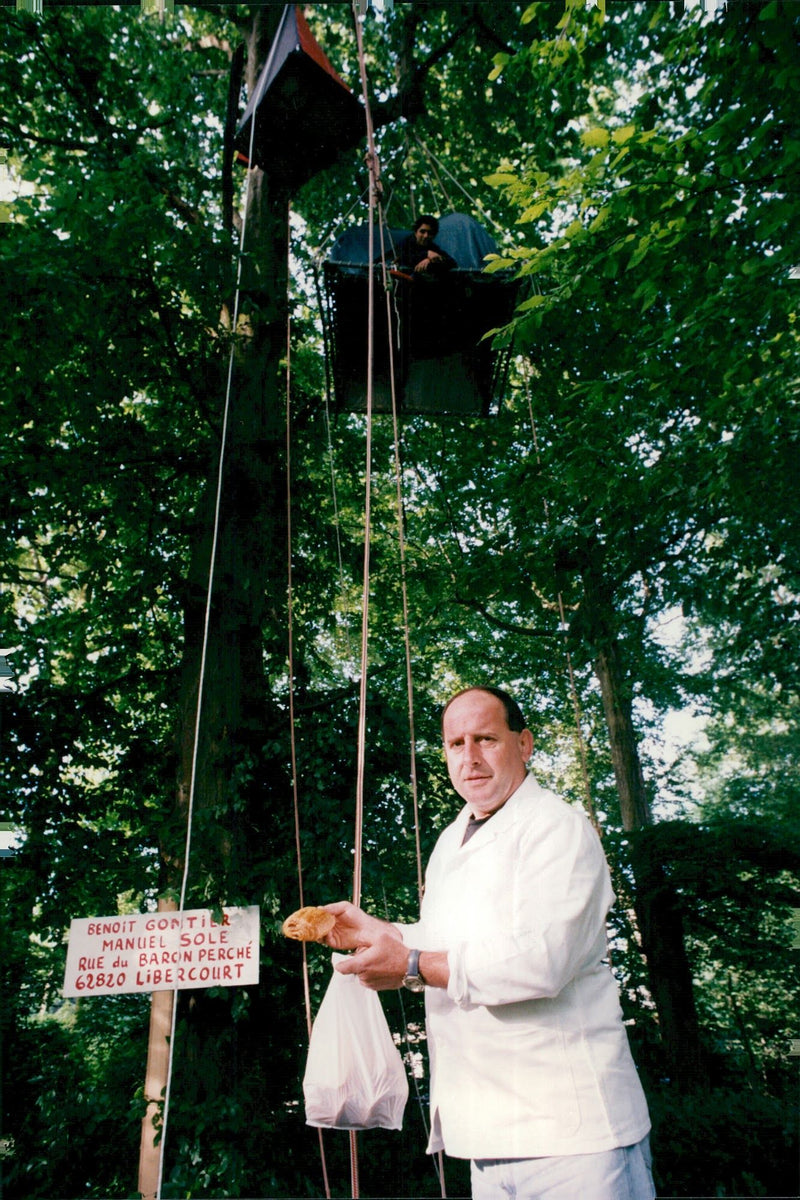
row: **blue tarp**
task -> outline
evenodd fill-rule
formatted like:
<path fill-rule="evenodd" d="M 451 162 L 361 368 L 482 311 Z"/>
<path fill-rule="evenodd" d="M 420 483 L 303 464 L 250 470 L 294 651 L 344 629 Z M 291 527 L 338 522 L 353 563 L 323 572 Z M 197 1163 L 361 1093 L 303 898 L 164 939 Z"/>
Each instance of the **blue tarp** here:
<path fill-rule="evenodd" d="M 454 258 L 458 266 L 431 277 L 399 270 L 389 284 L 393 297 L 390 320 L 381 304 L 373 326 L 372 403 L 376 411 L 392 411 L 392 384 L 402 411 L 426 413 L 488 413 L 501 390 L 508 354 L 495 352 L 483 335 L 511 320 L 518 284 L 504 272 L 485 274 L 485 256 L 496 251 L 495 242 L 472 217 L 456 212 L 441 218 L 436 244 Z M 391 227 L 373 230 L 375 251 L 370 259 L 368 224 L 347 228 L 334 244 L 324 266 L 335 389 L 338 405 L 352 411 L 364 411 L 366 401 L 365 323 L 368 315 L 370 260 L 374 278 L 380 270 L 382 248 L 389 266 L 410 230 Z"/>
<path fill-rule="evenodd" d="M 456 260 L 458 270 L 481 271 L 485 265 L 484 259 L 487 254 L 497 252 L 497 245 L 479 223 L 466 214 L 452 213 L 441 218 L 436 243 Z M 342 266 L 368 266 L 370 260 L 369 249 L 369 225 L 357 225 L 347 229 L 336 239 L 327 261 Z M 410 234 L 411 230 L 383 226 L 383 243 L 387 260 L 392 260 L 399 245 Z M 373 260 L 377 265 L 381 260 L 381 236 L 376 227 L 373 238 L 374 246 Z"/>

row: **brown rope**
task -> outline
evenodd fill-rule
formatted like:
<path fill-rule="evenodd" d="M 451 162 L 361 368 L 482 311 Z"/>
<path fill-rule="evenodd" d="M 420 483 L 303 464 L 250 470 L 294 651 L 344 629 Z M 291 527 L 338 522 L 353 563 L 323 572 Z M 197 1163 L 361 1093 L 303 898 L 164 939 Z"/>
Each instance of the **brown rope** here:
<path fill-rule="evenodd" d="M 387 339 L 389 350 L 389 373 L 393 429 L 398 539 L 400 567 L 408 714 L 409 718 L 410 770 L 414 826 L 418 897 L 421 904 L 423 894 L 423 876 L 421 852 L 416 753 L 412 665 L 406 560 L 406 551 L 401 459 L 400 454 L 400 439 L 392 330 L 392 300 L 387 276 L 399 273 L 387 269 L 385 244 L 383 235 L 384 221 L 379 204 L 379 225 L 381 241 L 381 258 L 382 276 L 386 305 Z"/>
<path fill-rule="evenodd" d="M 287 609 L 290 743 L 294 824 L 298 887 L 299 907 L 304 907 L 304 889 L 300 826 L 294 695 L 294 622 L 292 557 L 293 541 L 292 513 L 291 376 L 291 311 L 287 296 L 287 322 L 285 390 L 286 470 L 287 571 Z M 307 950 L 307 944 L 302 942 L 302 972 L 307 1033 L 310 1040 L 312 1025 L 311 1002 Z M 322 1129 L 317 1129 L 325 1196 L 330 1200 L 331 1193 L 322 1133 Z M 289 245 L 291 243 L 291 222 L 288 226 Z"/>
<path fill-rule="evenodd" d="M 372 447 L 374 280 L 372 266 L 374 217 L 377 188 L 379 184 L 371 111 L 369 103 L 362 33 L 357 0 L 353 0 L 353 14 L 357 43 L 361 84 L 365 107 L 367 146 L 367 163 L 370 177 L 369 200 L 369 257 L 367 332 L 367 364 L 365 501 L 362 607 L 361 660 L 357 748 L 356 812 L 355 818 L 354 853 L 353 904 L 360 907 L 362 885 L 362 859 L 364 784 L 366 749 L 366 716 L 368 653 L 370 545 L 371 539 L 371 469 Z M 357 1137 L 355 1131 L 350 1131 L 351 1196 L 356 1200 L 360 1196 Z"/>

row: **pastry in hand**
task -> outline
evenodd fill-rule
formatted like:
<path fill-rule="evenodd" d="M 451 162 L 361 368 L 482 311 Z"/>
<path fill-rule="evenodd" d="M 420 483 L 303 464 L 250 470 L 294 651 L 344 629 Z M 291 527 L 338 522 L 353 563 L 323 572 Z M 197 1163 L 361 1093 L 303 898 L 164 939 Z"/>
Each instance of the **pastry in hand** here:
<path fill-rule="evenodd" d="M 322 907 L 307 906 L 301 908 L 292 914 L 283 922 L 282 929 L 284 936 L 302 941 L 322 941 L 332 929 L 336 921 L 335 916 Z"/>

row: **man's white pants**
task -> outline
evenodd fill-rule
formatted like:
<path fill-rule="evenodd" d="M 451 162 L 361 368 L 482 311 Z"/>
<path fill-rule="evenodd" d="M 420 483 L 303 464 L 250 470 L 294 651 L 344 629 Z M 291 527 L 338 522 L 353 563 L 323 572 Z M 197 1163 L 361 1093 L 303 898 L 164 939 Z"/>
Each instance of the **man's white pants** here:
<path fill-rule="evenodd" d="M 471 1165 L 472 1200 L 506 1200 L 509 1196 L 521 1200 L 655 1200 L 649 1141 L 647 1137 L 635 1145 L 599 1153 L 523 1159 L 474 1160 Z"/>

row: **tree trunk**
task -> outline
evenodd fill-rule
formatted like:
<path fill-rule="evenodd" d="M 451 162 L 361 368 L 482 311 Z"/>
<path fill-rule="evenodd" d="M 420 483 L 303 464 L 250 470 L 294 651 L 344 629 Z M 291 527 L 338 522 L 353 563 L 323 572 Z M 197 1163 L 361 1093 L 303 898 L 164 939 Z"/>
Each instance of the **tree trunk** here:
<path fill-rule="evenodd" d="M 176 804 L 171 841 L 162 854 L 162 885 L 173 895 L 180 890 L 185 864 L 185 838 L 191 798 L 193 811 L 186 907 L 262 902 L 273 859 L 291 845 L 288 770 L 274 747 L 286 736 L 269 696 L 266 659 L 271 656 L 281 671 L 286 661 L 283 564 L 287 561 L 284 392 L 281 364 L 286 348 L 289 195 L 272 187 L 262 171 L 252 170 L 249 180 L 238 325 L 230 387 L 227 367 L 209 382 L 208 409 L 219 414 L 220 441 L 212 450 L 207 488 L 194 519 L 194 537 L 184 596 L 184 640 L 180 679 Z M 276 1061 L 266 1071 L 264 1031 L 281 1022 L 287 984 L 281 987 L 251 989 L 247 1018 L 231 1020 L 231 999 L 199 991 L 179 992 L 179 1026 L 166 1150 L 170 1159 L 181 1137 L 202 1139 L 202 1123 L 187 1116 L 186 1108 L 212 1108 L 252 1071 L 258 1082 L 244 1089 L 255 1108 L 281 1108 L 264 1094 L 264 1086 L 280 1092 L 283 1067 Z M 247 47 L 248 80 L 251 90 L 282 12 L 280 5 L 256 9 Z M 228 393 L 226 432 L 221 454 L 224 404 Z M 213 586 L 207 603 L 213 557 Z"/>
<path fill-rule="evenodd" d="M 288 221 L 288 194 L 270 192 L 263 171 L 253 170 L 249 183 L 242 279 L 233 368 L 230 379 L 226 436 L 220 470 L 219 446 L 215 447 L 206 494 L 195 519 L 195 536 L 184 601 L 184 644 L 180 695 L 179 770 L 177 804 L 182 823 L 187 815 L 195 752 L 194 799 L 197 811 L 220 815 L 216 835 L 198 844 L 198 854 L 216 858 L 208 867 L 225 875 L 234 859 L 247 852 L 248 836 L 236 847 L 229 820 L 232 809 L 255 817 L 244 797 L 235 795 L 237 773 L 250 754 L 260 755 L 269 708 L 264 658 L 270 615 L 273 628 L 285 626 L 278 614 L 280 567 L 286 556 L 283 394 L 280 367 L 286 341 Z M 248 46 L 248 78 L 251 88 L 280 15 L 278 8 L 256 10 Z M 227 364 L 216 395 L 209 396 L 210 407 L 220 413 L 220 433 L 228 385 Z M 204 676 L 199 732 L 196 719 L 202 667 Z M 212 553 L 215 559 L 210 607 L 207 602 Z M 200 862 L 193 866 L 193 878 L 202 868 Z"/>
<path fill-rule="evenodd" d="M 683 923 L 679 899 L 661 862 L 655 861 L 647 829 L 653 822 L 633 724 L 631 694 L 622 669 L 618 643 L 610 633 L 596 642 L 594 668 L 600 687 L 611 747 L 611 752 L 624 829 L 632 834 L 632 865 L 635 887 L 635 910 L 648 970 L 650 986 L 657 1011 L 667 1070 L 671 1079 L 686 1088 L 699 1086 L 704 1080 L 703 1060 L 691 972 L 685 949 Z"/>
<path fill-rule="evenodd" d="M 162 855 L 163 888 L 178 891 L 184 868 L 183 835 L 193 790 L 193 827 L 189 874 L 190 904 L 257 903 L 260 894 L 280 892 L 273 867 L 279 859 L 292 861 L 291 788 L 288 770 L 273 748 L 289 731 L 275 728 L 265 666 L 267 658 L 282 672 L 286 662 L 286 506 L 284 394 L 281 363 L 286 350 L 289 194 L 263 170 L 250 171 L 239 310 L 232 334 L 238 339 L 219 494 L 215 462 L 198 512 L 184 602 L 184 642 L 180 681 L 176 807 L 172 842 Z M 280 969 L 250 994 L 249 1018 L 232 1021 L 229 1005 L 203 991 L 178 994 L 184 1032 L 175 1057 L 184 1137 L 202 1139 L 202 1114 L 212 1114 L 222 1095 L 236 1094 L 237 1079 L 248 1073 L 245 1102 L 272 1116 L 277 1138 L 287 1113 L 283 1076 L 296 1092 L 297 1048 L 305 1038 L 294 1018 L 302 1013 L 302 988 L 293 954 L 282 961 L 282 947 L 266 946 L 262 952 L 262 975 L 268 956 Z M 245 80 L 251 96 L 282 14 L 282 5 L 255 5 L 246 47 Z M 425 65 L 414 71 L 410 59 L 398 96 L 372 115 L 375 126 L 396 118 L 411 93 L 417 112 Z M 222 413 L 225 381 L 207 400 L 208 409 Z M 208 575 L 214 555 L 212 602 L 207 606 Z M 241 1117 L 234 1136 L 247 1137 L 248 1121 Z M 280 1039 L 267 1035 L 280 1028 Z"/>

